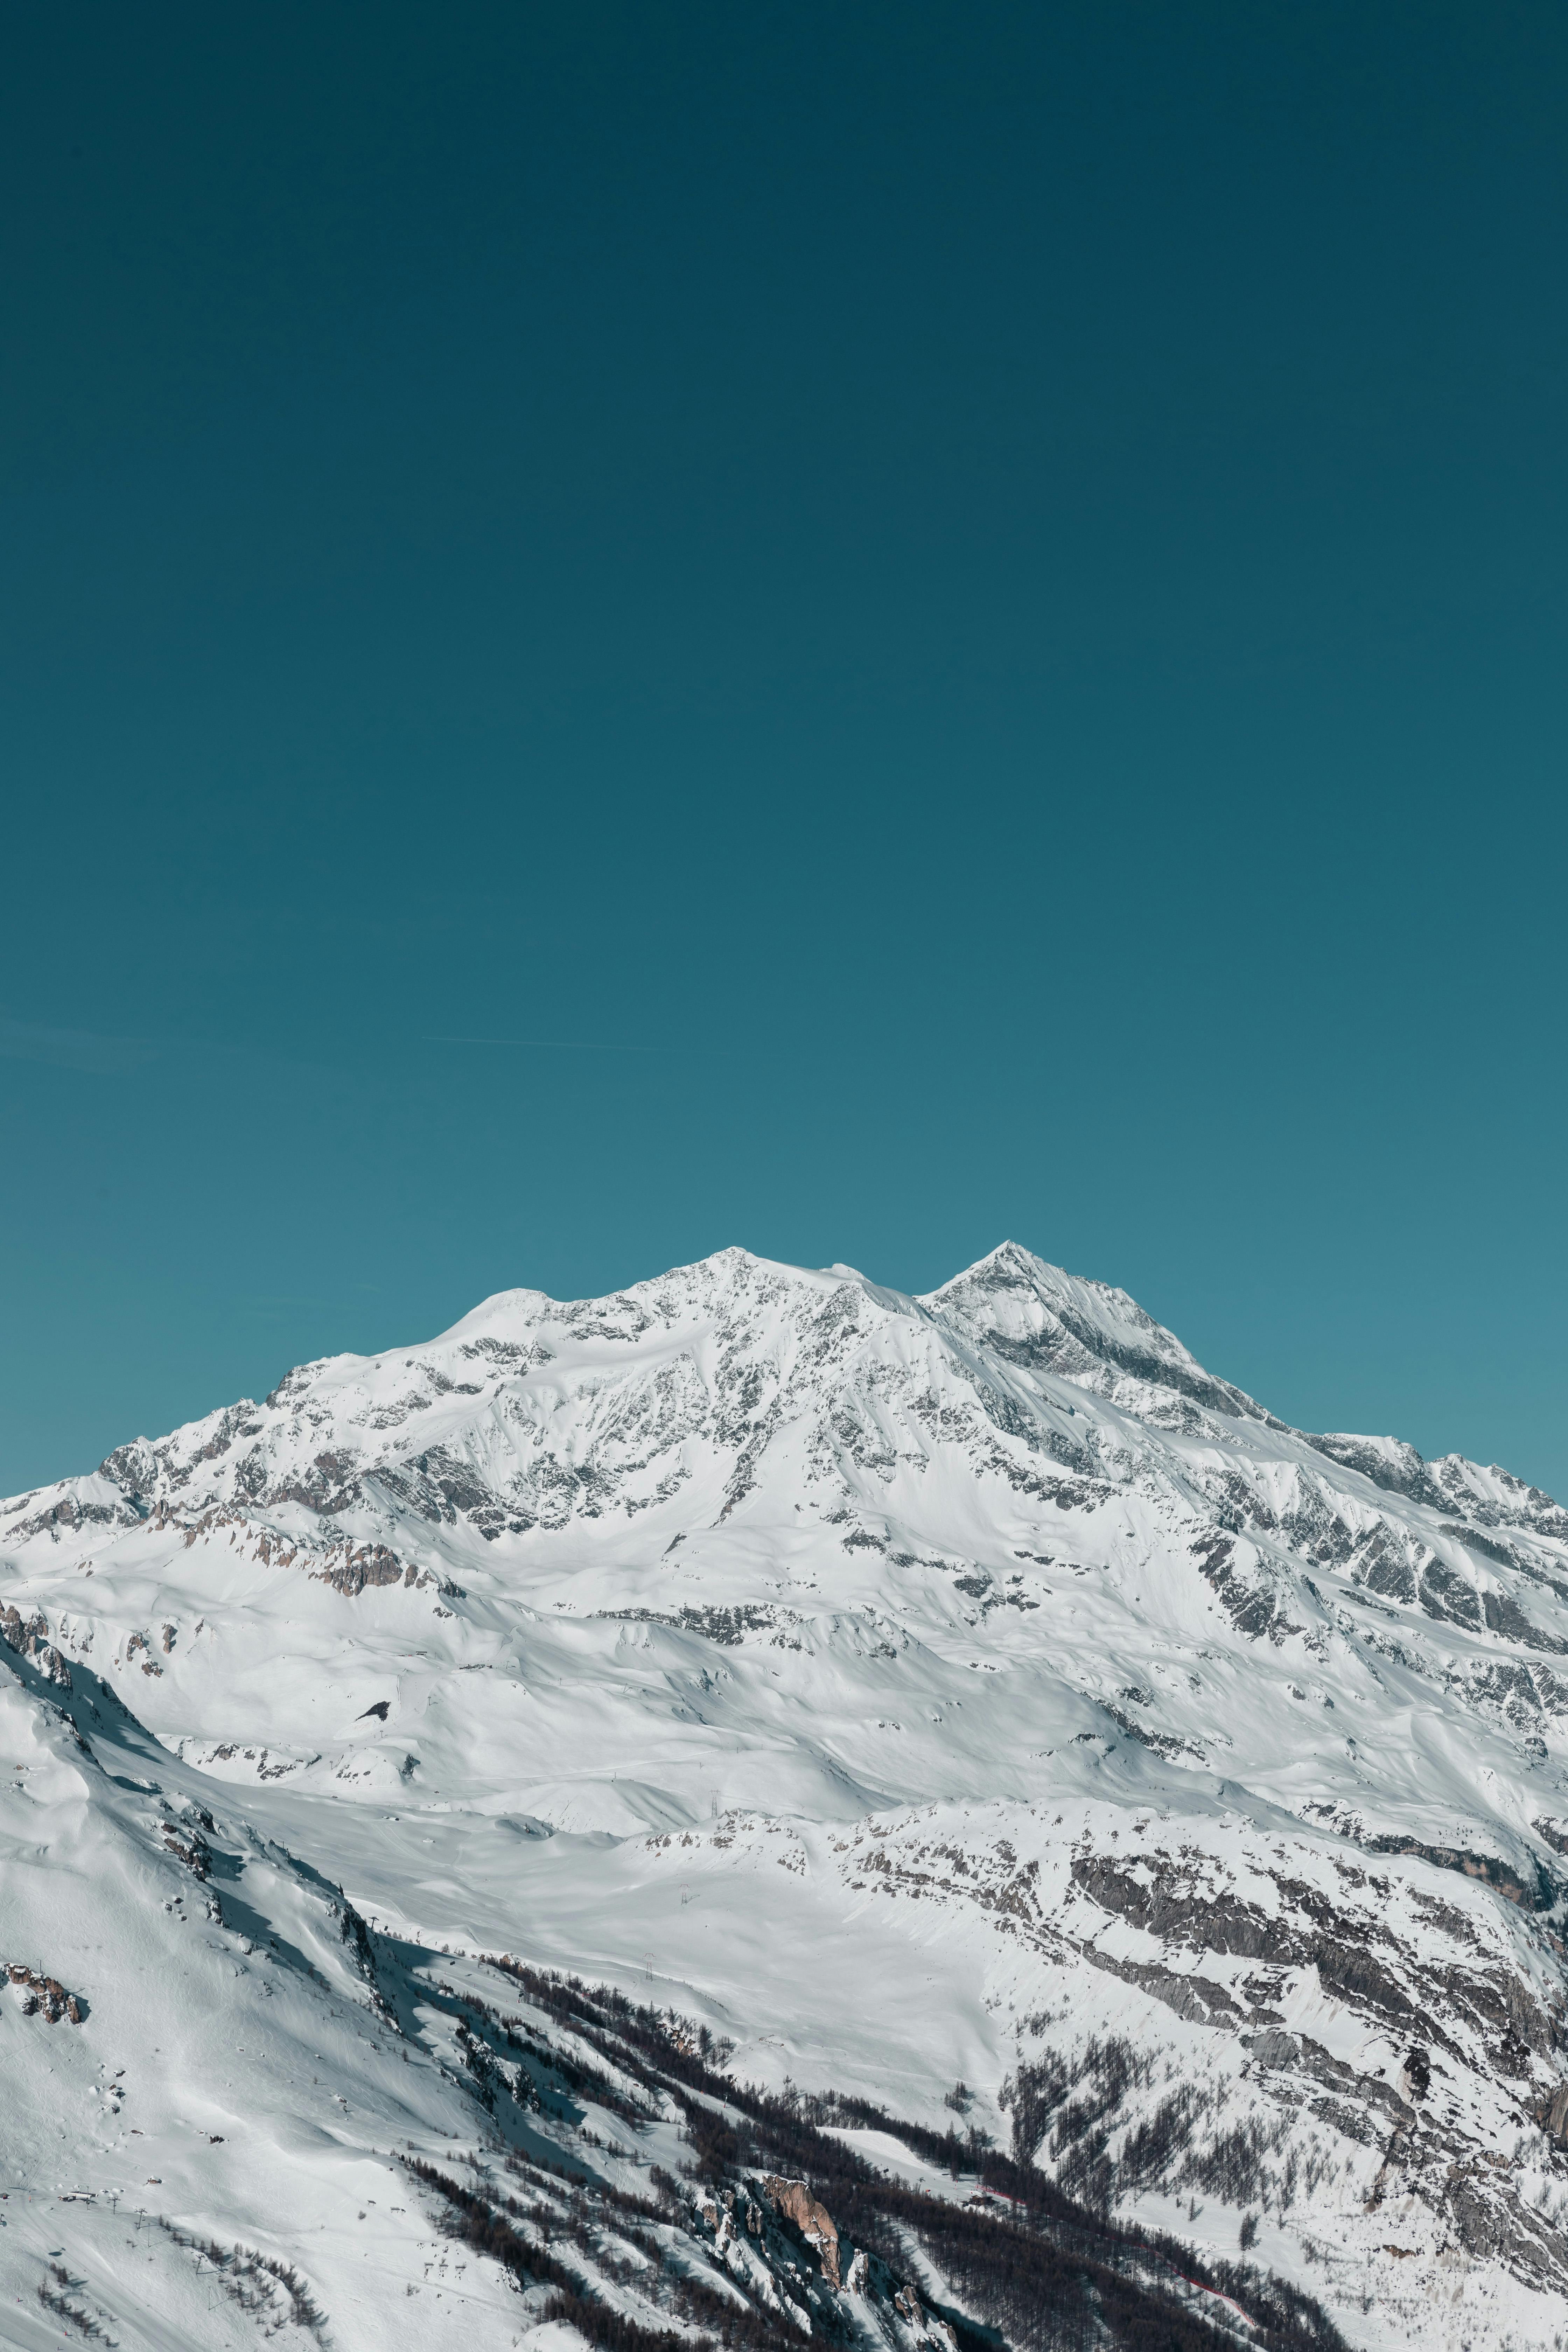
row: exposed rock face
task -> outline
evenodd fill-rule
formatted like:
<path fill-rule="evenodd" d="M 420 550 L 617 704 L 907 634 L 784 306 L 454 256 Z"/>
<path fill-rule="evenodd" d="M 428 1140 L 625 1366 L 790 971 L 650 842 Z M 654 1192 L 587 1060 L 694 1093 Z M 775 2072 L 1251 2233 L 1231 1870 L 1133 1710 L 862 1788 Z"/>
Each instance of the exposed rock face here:
<path fill-rule="evenodd" d="M 745 2234 L 760 2258 L 779 2304 L 805 2335 L 851 2341 L 868 2326 L 875 2339 L 897 2345 L 930 2345 L 938 2352 L 957 2352 L 957 2338 L 951 2323 L 929 2307 L 912 2283 L 889 2269 L 887 2262 L 842 2238 L 828 2210 L 804 2179 L 768 2175 L 754 2183 L 761 2204 L 744 2188 L 698 2189 L 693 2200 L 696 2218 L 713 2236 L 714 2251 L 738 2278 L 756 2275 L 731 2256 L 743 2210 Z M 802 2239 L 816 2253 L 826 2296 L 793 2258 Z M 852 2316 L 833 2303 L 837 2296 L 855 2297 L 864 2308 Z M 782 2231 L 768 2223 L 767 2206 L 786 2226 Z"/>
<path fill-rule="evenodd" d="M 165 1824 L 163 1834 L 169 1850 L 175 1858 L 185 1865 L 200 1882 L 205 1883 L 211 1875 L 212 1857 L 210 1848 L 198 1832 L 191 1831 L 186 1843 L 182 1843 L 179 1833 L 173 1824 Z"/>
<path fill-rule="evenodd" d="M 838 2233 L 830 2215 L 804 2181 L 787 2181 L 770 2176 L 762 2186 L 775 2210 L 794 2224 L 818 2252 L 824 2277 L 836 2292 L 840 2289 Z"/>
<path fill-rule="evenodd" d="M 0 1638 L 16 1654 L 30 1658 L 47 1681 L 67 1692 L 72 1687 L 68 1666 L 57 1646 L 48 1641 L 48 1623 L 42 1614 L 36 1614 L 25 1622 L 13 1604 L 0 1611 Z"/>
<path fill-rule="evenodd" d="M 41 2010 L 47 2022 L 54 2023 L 65 2020 L 76 2024 L 82 2021 L 83 2011 L 77 1997 L 71 1993 L 54 1977 L 37 1973 L 23 1964 L 8 1963 L 4 1971 L 9 1983 L 23 1990 L 23 2009 L 31 2015 Z"/>

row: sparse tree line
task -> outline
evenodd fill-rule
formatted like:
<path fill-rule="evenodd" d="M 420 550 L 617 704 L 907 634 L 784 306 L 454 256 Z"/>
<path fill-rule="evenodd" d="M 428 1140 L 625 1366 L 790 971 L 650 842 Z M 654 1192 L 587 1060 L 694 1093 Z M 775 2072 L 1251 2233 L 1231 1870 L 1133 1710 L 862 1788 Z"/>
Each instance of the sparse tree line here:
<path fill-rule="evenodd" d="M 215 2239 L 188 2233 L 160 2216 L 156 2223 L 174 2243 L 195 2253 L 200 2262 L 209 2263 L 219 2286 L 239 2307 L 252 2316 L 289 2322 L 324 2341 L 326 2321 L 310 2293 L 306 2280 L 288 2263 L 242 2245 L 226 2247 Z"/>
<path fill-rule="evenodd" d="M 1303 2189 L 1310 2196 L 1330 2168 L 1330 2158 L 1319 2148 L 1304 2157 L 1294 2147 L 1278 2169 L 1268 2163 L 1292 2137 L 1287 2118 L 1268 2125 L 1252 2116 L 1219 2132 L 1205 2145 L 1194 2146 L 1201 2126 L 1218 2118 L 1220 2104 L 1215 2095 L 1185 2084 L 1169 2094 L 1127 2130 L 1115 2157 L 1110 2148 L 1126 2098 L 1152 2085 L 1155 2060 L 1120 2036 L 1090 2039 L 1071 2071 L 1056 2053 L 1019 2071 L 1004 2087 L 1004 2104 L 1011 2106 L 1015 2158 L 1031 2169 L 1044 2148 L 1050 2154 L 1056 2184 L 1065 2194 L 1103 2218 L 1119 2200 L 1158 2184 L 1173 2193 L 1196 2191 L 1238 2208 L 1253 2204 L 1287 2212 Z"/>
<path fill-rule="evenodd" d="M 1082 2352 L 1109 2342 L 1131 2352 L 1211 2352 L 1232 2340 L 1191 2306 L 1194 2287 L 1229 2295 L 1251 2315 L 1263 2352 L 1345 2352 L 1338 2329 L 1311 2298 L 1247 2263 L 1201 2263 L 1186 2247 L 1110 2221 L 1116 2196 L 1184 2167 L 1182 2180 L 1235 2203 L 1257 2194 L 1277 2137 L 1248 2123 L 1193 2151 L 1202 2105 L 1193 2094 L 1173 2093 L 1127 2134 L 1119 2158 L 1109 2154 L 1116 2114 L 1130 2092 L 1151 2082 L 1153 2061 L 1115 2036 L 1091 2043 L 1070 2073 L 1058 2058 L 1022 2070 L 1012 2084 L 1014 2155 L 991 2149 L 984 2134 L 916 2126 L 860 2099 L 760 2091 L 718 2072 L 728 2053 L 703 2029 L 606 1990 L 504 1958 L 489 1962 L 604 2062 L 605 2074 L 550 2051 L 549 2063 L 635 2126 L 671 2095 L 679 2102 L 691 2150 L 688 2179 L 722 2184 L 764 2174 L 805 2179 L 831 2213 L 841 2238 L 867 2250 L 890 2275 L 908 2272 L 908 2244 L 917 2240 L 966 2302 L 1023 2352 Z M 555 2310 L 606 2352 L 668 2352 L 668 2337 L 597 2302 L 588 2268 L 557 2259 L 563 2222 L 551 2209 L 494 2200 L 410 2160 L 416 2172 L 447 2200 L 459 2232 L 524 2281 L 565 2298 Z M 653 2263 L 659 2243 L 637 2221 L 690 2220 L 682 2204 L 642 2207 L 597 2182 L 590 2194 L 576 2187 L 566 2231 L 588 2262 L 703 2329 L 709 2344 L 767 2352 L 796 2345 L 797 2332 L 784 2315 L 753 2304 L 748 2311 L 690 2277 L 676 2281 L 666 2260 L 647 2284 L 618 2261 L 601 2232 L 627 2239 Z M 957 2205 L 893 2181 L 823 2128 L 831 2124 L 884 2130 L 956 2176 L 970 2168 L 999 2201 Z M 485 2028 L 518 2049 L 527 2027 L 466 1994 L 460 1998 L 479 2087 L 486 2088 Z M 942 2310 L 963 2352 L 995 2352 L 994 2342 L 952 2310 Z M 1050 2179 L 1032 2159 L 1048 2134 L 1059 2177 Z M 802 2240 L 798 2253 L 813 2273 L 817 2260 Z"/>

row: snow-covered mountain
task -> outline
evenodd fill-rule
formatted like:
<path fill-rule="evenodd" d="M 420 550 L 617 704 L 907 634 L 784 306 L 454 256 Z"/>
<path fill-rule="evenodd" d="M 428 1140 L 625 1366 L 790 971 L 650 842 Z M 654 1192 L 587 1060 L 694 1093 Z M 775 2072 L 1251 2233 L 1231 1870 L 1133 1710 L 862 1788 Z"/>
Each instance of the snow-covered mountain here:
<path fill-rule="evenodd" d="M 712 2332 L 668 2286 L 704 2262 L 775 2316 L 789 2303 L 782 2229 L 815 2283 L 789 2326 L 908 2345 L 999 2313 L 929 2217 L 868 2222 L 861 2291 L 763 2178 L 699 2147 L 662 2074 L 623 2163 L 613 2108 L 507 2091 L 492 1955 L 575 1975 L 678 2017 L 670 2047 L 767 2097 L 815 2098 L 816 2206 L 834 2146 L 899 2176 L 911 2200 L 1056 2194 L 1065 2228 L 1163 2231 L 1209 2280 L 1245 2257 L 1256 2289 L 1185 2313 L 1186 2340 L 1331 2341 L 1267 2333 L 1262 2273 L 1317 2304 L 1351 2343 L 1551 2344 L 1568 2289 L 1568 2094 L 1563 1937 L 1568 1886 L 1568 1512 L 1505 1472 L 1377 1437 L 1302 1434 L 1203 1367 L 1126 1296 L 1006 1245 L 925 1299 L 731 1251 L 597 1302 L 501 1293 L 429 1345 L 301 1366 L 274 1390 L 0 1508 L 0 1726 L 15 1771 L 0 1787 L 0 1958 L 14 1973 L 0 2039 L 0 2340 L 57 2342 L 28 2282 L 78 2229 L 85 2279 L 114 2194 L 162 2215 L 124 2273 L 173 2280 L 153 2317 L 95 2272 L 97 2306 L 124 2344 L 218 2343 L 174 2295 L 205 2237 L 292 2265 L 338 2344 L 395 2344 L 458 2298 L 474 2341 L 510 2342 L 540 2317 L 489 2254 L 442 2287 L 404 2269 L 435 2192 L 392 2153 L 464 2149 L 472 2197 L 539 2134 L 614 2204 L 691 2165 L 656 2289 L 578 2280 L 647 2327 Z M 526 2011 L 531 2048 L 582 2075 L 581 2032 L 547 1997 Z M 930 2134 L 964 2134 L 969 2177 L 940 2188 Z M 597 2011 L 598 2067 L 635 2064 Z M 1097 2286 L 1102 2341 L 1136 2341 Z"/>

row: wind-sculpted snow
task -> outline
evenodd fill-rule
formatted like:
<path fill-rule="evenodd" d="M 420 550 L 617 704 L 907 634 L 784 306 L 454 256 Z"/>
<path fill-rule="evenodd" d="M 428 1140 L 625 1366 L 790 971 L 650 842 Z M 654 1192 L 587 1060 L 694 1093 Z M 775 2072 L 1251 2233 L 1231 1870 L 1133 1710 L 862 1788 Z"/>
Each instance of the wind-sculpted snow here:
<path fill-rule="evenodd" d="M 1405 2344 L 1451 2323 L 1477 2343 L 1550 2343 L 1568 2277 L 1568 2103 L 1563 1942 L 1568 1875 L 1568 1513 L 1498 1466 L 1423 1459 L 1396 1439 L 1296 1432 L 1204 1367 L 1121 1291 L 1065 1275 L 1010 1244 L 925 1299 L 730 1252 L 597 1302 L 503 1292 L 430 1344 L 299 1367 L 274 1390 L 0 1507 L 0 1648 L 43 1705 L 122 1706 L 156 1736 L 171 1776 L 349 1890 L 342 1902 L 397 1937 L 515 1954 L 660 1997 L 732 2044 L 735 2078 L 852 2097 L 942 2129 L 962 2076 L 964 2122 L 1099 2212 L 1166 2231 L 1210 2259 L 1258 2259 L 1324 2303 L 1352 2342 Z M 99 2014 L 90 1937 L 79 1922 L 55 1949 L 0 1954 L 52 1975 Z"/>

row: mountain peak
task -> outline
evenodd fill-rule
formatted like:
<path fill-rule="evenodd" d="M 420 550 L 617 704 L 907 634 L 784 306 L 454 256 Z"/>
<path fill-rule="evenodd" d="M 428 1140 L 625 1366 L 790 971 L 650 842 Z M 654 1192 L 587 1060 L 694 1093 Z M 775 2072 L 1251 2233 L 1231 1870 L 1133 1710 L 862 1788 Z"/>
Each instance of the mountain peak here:
<path fill-rule="evenodd" d="M 1072 1275 L 1008 1240 L 921 1302 L 1014 1361 L 1118 1395 L 1140 1410 L 1148 1391 L 1161 1391 L 1232 1418 L 1269 1419 L 1262 1407 L 1233 1385 L 1209 1374 L 1175 1335 L 1158 1323 L 1125 1291 L 1100 1281 Z"/>
<path fill-rule="evenodd" d="M 251 1997 L 319 2000 L 330 1969 L 385 1964 L 395 2111 L 426 2060 L 442 2138 L 532 2147 L 549 2118 L 488 1993 L 458 2001 L 463 1949 L 510 1953 L 649 1999 L 740 2044 L 738 2080 L 828 2085 L 875 2104 L 896 2081 L 936 2137 L 958 2111 L 1055 2179 L 1232 2261 L 1244 2209 L 1268 2216 L 1269 2262 L 1340 2293 L 1321 2249 L 1347 2238 L 1346 2294 L 1387 2254 L 1379 2187 L 1397 2173 L 1399 2266 L 1415 2346 L 1463 2242 L 1494 2296 L 1535 2263 L 1541 2306 L 1521 2303 L 1515 2341 L 1550 2341 L 1568 2247 L 1542 2220 L 1548 2172 L 1568 2150 L 1557 2035 L 1568 1751 L 1568 1517 L 1515 1479 L 1381 1439 L 1293 1432 L 1214 1375 L 1129 1296 L 1006 1243 L 920 1301 L 844 1266 L 794 1268 L 733 1247 L 595 1300 L 500 1291 L 433 1341 L 299 1367 L 262 1402 L 241 1402 L 0 1511 L 0 1656 L 44 1705 L 74 1708 L 90 1756 L 119 1754 L 104 1799 L 153 1869 L 142 1926 L 201 1955 L 185 1895 L 236 1952 L 214 1980 L 226 2032 L 189 2112 L 226 2101 Z M 91 1858 L 58 1874 L 29 1914 L 26 1986 L 58 1979 L 96 2021 L 116 2017 L 104 1924 L 60 1885 L 136 1887 L 136 1871 Z M 139 2117 L 134 2174 L 100 2136 L 70 2158 L 121 2193 L 184 2175 L 190 2112 Z M 39 1853 L 30 1732 L 20 1728 L 5 1850 Z M 45 2146 L 90 2096 L 61 2104 L 56 2039 L 29 2079 Z M 632 2164 L 630 2123 L 591 2105 L 579 2159 Z M 1058 2121 L 1068 2084 L 1092 2075 L 1109 2105 L 1081 2145 Z M 344 2281 L 359 2292 L 371 2199 L 353 2199 Z M 325 2061 L 314 2022 L 309 2063 L 272 2083 L 282 2114 Z M 1519 2165 L 1478 2174 L 1472 2148 L 1530 2134 Z M 333 2088 L 360 2114 L 373 2095 L 340 2055 Z M 318 1858 L 309 1878 L 277 1859 L 297 1833 Z M 416 2000 L 421 1942 L 447 1948 Z M 1159 2144 L 1164 2172 L 1113 2154 Z M 342 2049 L 374 2058 L 349 2011 Z"/>

